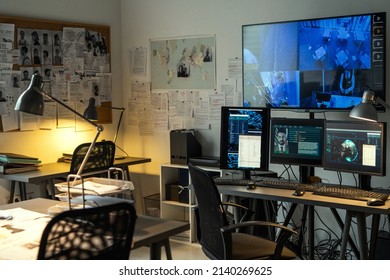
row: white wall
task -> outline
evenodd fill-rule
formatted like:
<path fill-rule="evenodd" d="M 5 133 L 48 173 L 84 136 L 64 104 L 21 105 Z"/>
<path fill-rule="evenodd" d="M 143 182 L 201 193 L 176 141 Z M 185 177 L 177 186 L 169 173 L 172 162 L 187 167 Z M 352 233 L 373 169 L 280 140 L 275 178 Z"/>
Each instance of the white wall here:
<path fill-rule="evenodd" d="M 390 2 L 386 0 L 363 1 L 347 0 L 342 1 L 336 0 L 238 0 L 200 0 L 194 1 L 172 0 L 165 1 L 153 0 L 122 0 L 122 54 L 125 58 L 127 50 L 133 47 L 149 47 L 149 39 L 211 34 L 216 34 L 216 47 L 217 77 L 222 79 L 228 77 L 228 59 L 241 56 L 241 25 L 254 23 L 291 20 L 305 18 L 322 17 L 383 11 L 390 12 Z M 169 140 L 169 133 L 156 133 L 150 136 L 139 136 L 137 129 L 127 127 L 125 141 L 125 146 L 127 150 L 152 158 L 153 163 L 147 166 L 146 173 L 159 174 L 159 164 L 170 161 Z M 202 146 L 205 155 L 219 155 L 219 126 L 213 126 L 211 131 L 199 131 Z M 126 62 L 122 65 L 124 97 L 129 94 L 131 77 Z M 373 185 L 381 187 L 389 187 L 388 177 L 375 177 L 372 181 Z M 324 172 L 320 169 L 316 173 L 337 183 L 336 172 Z M 348 118 L 346 113 L 326 114 L 326 118 Z M 355 183 L 350 174 L 343 174 L 343 183 Z M 276 171 L 281 169 L 279 165 L 271 165 L 271 169 Z M 381 116 L 384 120 L 388 119 L 388 113 Z M 145 80 L 150 82 L 150 68 L 149 73 Z M 283 112 L 273 112 L 273 117 Z M 389 80 L 390 71 L 387 71 L 387 80 Z M 386 36 L 390 36 L 388 27 Z M 389 62 L 387 58 L 387 66 L 389 69 Z M 390 176 L 390 166 L 387 172 Z M 299 113 L 297 117 L 303 117 Z M 322 114 L 317 117 L 323 118 Z"/>

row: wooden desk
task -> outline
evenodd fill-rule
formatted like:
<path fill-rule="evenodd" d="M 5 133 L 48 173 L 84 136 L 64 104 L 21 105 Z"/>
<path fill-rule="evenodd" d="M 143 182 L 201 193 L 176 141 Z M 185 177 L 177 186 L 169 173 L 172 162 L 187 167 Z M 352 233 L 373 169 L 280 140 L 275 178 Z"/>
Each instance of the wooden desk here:
<path fill-rule="evenodd" d="M 19 173 L 13 174 L 0 174 L 0 178 L 6 179 L 11 181 L 11 187 L 10 198 L 9 202 L 12 203 L 14 199 L 14 195 L 16 184 L 17 182 L 19 185 L 21 200 L 27 200 L 26 187 L 26 183 L 28 183 L 48 186 L 51 190 L 53 197 L 54 191 L 54 186 L 53 179 L 57 178 L 66 177 L 69 173 L 70 167 L 70 163 L 60 162 L 55 163 L 50 163 L 42 165 L 39 170 Z M 113 166 L 121 168 L 127 172 L 127 176 L 129 177 L 129 172 L 128 167 L 132 165 L 140 164 L 144 163 L 151 162 L 151 158 L 129 157 L 122 158 L 124 159 L 115 160 Z"/>
<path fill-rule="evenodd" d="M 244 186 L 234 186 L 220 185 L 218 188 L 221 194 L 258 199 L 277 201 L 291 202 L 293 212 L 298 204 L 302 204 L 308 206 L 309 216 L 308 220 L 309 226 L 309 245 L 310 249 L 309 258 L 314 259 L 314 206 L 320 206 L 330 208 L 336 219 L 343 231 L 340 258 L 344 258 L 346 246 L 349 239 L 350 222 L 352 217 L 357 217 L 357 221 L 359 237 L 359 251 L 361 259 L 373 258 L 375 254 L 376 245 L 380 216 L 381 214 L 390 215 L 390 200 L 386 201 L 385 205 L 381 206 L 367 206 L 366 202 L 346 199 L 315 195 L 310 192 L 306 192 L 303 196 L 299 197 L 292 195 L 293 191 L 289 190 L 261 187 L 257 186 L 254 190 L 249 190 Z M 373 215 L 370 242 L 370 248 L 367 247 L 366 218 L 367 215 Z M 344 224 L 337 217 L 337 213 L 336 209 L 341 209 L 346 210 L 346 219 Z M 287 225 L 292 214 L 291 210 L 284 224 Z"/>
<path fill-rule="evenodd" d="M 161 246 L 172 236 L 183 232 L 189 229 L 189 223 L 180 221 L 163 219 L 142 215 L 138 215 L 133 236 L 133 249 L 145 246 L 150 246 L 150 259 L 161 259 Z M 4 205 L 0 206 L 0 210 L 10 209 L 18 207 L 45 214 L 47 213 L 49 207 L 57 204 L 59 202 L 53 200 L 41 198 L 37 198 L 16 203 Z M 20 259 L 24 259 L 22 255 Z"/>

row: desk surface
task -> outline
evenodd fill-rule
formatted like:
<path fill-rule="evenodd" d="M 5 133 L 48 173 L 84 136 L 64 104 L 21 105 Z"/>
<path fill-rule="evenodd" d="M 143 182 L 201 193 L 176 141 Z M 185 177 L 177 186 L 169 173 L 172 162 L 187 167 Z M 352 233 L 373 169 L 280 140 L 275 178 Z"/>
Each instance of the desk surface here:
<path fill-rule="evenodd" d="M 385 205 L 381 206 L 367 206 L 366 202 L 362 201 L 347 199 L 315 195 L 310 192 L 306 192 L 303 196 L 299 197 L 292 194 L 295 191 L 290 190 L 261 187 L 257 186 L 254 190 L 249 190 L 244 186 L 219 185 L 218 188 L 221 194 L 224 194 L 251 198 L 277 201 L 281 201 L 314 206 L 321 206 L 331 208 L 335 208 L 367 213 L 368 214 L 390 214 L 390 200 L 386 201 Z"/>
<path fill-rule="evenodd" d="M 15 181 L 29 183 L 40 183 L 41 181 L 53 179 L 60 177 L 65 177 L 68 175 L 70 168 L 70 163 L 60 162 L 50 163 L 42 165 L 39 170 L 19 173 L 13 174 L 0 174 L 0 178 L 6 179 L 11 181 Z M 122 158 L 124 159 L 115 160 L 114 165 L 116 167 L 123 167 L 138 164 L 144 163 L 151 162 L 151 158 L 129 157 Z"/>
<path fill-rule="evenodd" d="M 138 215 L 135 227 L 135 231 L 133 237 L 133 249 L 135 249 L 144 246 L 149 246 L 150 244 L 163 241 L 176 234 L 180 233 L 189 229 L 189 223 L 180 221 L 163 219 L 142 215 Z M 0 206 L 0 210 L 10 209 L 18 207 L 25 209 L 45 214 L 48 212 L 48 208 L 55 205 L 60 202 L 54 200 L 39 198 L 38 198 L 10 204 Z"/>

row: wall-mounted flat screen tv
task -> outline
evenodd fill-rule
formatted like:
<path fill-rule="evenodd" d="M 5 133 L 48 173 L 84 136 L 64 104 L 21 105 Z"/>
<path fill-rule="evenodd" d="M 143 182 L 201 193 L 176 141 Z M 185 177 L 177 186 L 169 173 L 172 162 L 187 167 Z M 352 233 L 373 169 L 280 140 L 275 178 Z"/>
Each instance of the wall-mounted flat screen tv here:
<path fill-rule="evenodd" d="M 385 100 L 385 39 L 386 13 L 369 13 L 365 14 L 269 23 L 252 24 L 242 26 L 243 73 L 243 85 L 244 107 L 263 107 L 297 109 L 308 111 L 329 110 L 349 110 L 360 103 L 364 90 L 369 89 L 373 90 L 375 94 Z M 379 105 L 378 110 L 384 110 Z"/>

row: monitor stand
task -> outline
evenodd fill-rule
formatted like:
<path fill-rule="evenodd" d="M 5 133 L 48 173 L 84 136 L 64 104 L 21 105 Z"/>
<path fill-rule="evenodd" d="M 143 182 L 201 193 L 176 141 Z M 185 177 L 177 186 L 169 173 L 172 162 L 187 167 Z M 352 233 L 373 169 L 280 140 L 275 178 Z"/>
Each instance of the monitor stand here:
<path fill-rule="evenodd" d="M 243 175 L 243 179 L 246 180 L 251 180 L 251 170 L 244 170 L 242 171 Z"/>
<path fill-rule="evenodd" d="M 309 183 L 309 176 L 314 176 L 314 167 L 304 166 L 299 166 L 299 176 L 300 174 L 299 182 L 305 184 Z"/>
<path fill-rule="evenodd" d="M 370 191 L 371 189 L 371 175 L 366 175 L 360 174 L 358 175 L 359 183 L 359 188 L 363 190 L 367 190 Z"/>

